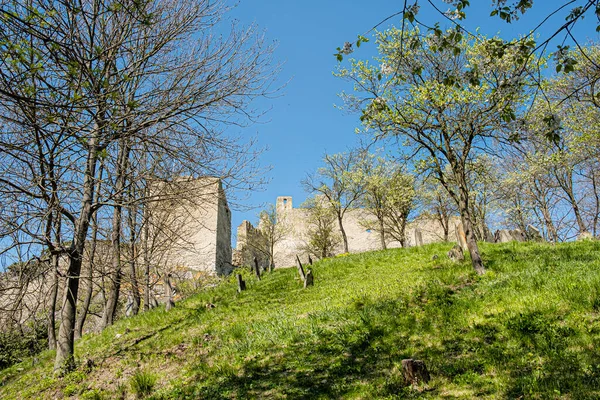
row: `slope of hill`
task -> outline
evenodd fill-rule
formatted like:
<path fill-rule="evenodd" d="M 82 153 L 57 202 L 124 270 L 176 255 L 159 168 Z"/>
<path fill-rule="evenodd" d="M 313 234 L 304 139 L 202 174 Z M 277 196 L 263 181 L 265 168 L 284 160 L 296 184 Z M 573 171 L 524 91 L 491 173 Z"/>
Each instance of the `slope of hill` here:
<path fill-rule="evenodd" d="M 488 273 L 480 277 L 473 272 L 468 261 L 457 265 L 445 259 L 451 243 L 375 252 L 324 260 L 314 265 L 315 287 L 303 290 L 295 269 L 277 270 L 258 281 L 246 272 L 248 290 L 238 295 L 234 278 L 181 302 L 170 312 L 159 309 L 122 321 L 100 334 L 85 336 L 75 347 L 82 367 L 61 379 L 52 375 L 52 352 L 44 352 L 35 365 L 29 360 L 0 372 L 0 398 L 62 398 L 103 399 L 144 397 L 158 399 L 337 398 L 360 399 L 415 398 L 472 398 L 600 399 L 600 293 L 600 243 L 590 241 L 553 246 L 546 244 L 481 244 Z M 401 359 L 418 358 L 426 362 L 433 379 L 426 385 L 407 387 L 403 384 Z"/>

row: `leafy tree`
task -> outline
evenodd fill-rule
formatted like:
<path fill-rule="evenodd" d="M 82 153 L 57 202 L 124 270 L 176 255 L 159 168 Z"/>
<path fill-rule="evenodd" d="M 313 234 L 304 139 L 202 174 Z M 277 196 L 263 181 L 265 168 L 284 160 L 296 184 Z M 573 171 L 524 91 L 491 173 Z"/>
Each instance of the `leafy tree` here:
<path fill-rule="evenodd" d="M 300 207 L 305 209 L 307 214 L 307 218 L 306 222 L 308 227 L 305 239 L 305 251 L 320 259 L 332 256 L 340 240 L 335 225 L 337 217 L 335 211 L 322 196 L 308 198 Z"/>
<path fill-rule="evenodd" d="M 366 227 L 379 233 L 382 250 L 387 248 L 386 241 L 391 238 L 399 242 L 404 247 L 406 243 L 406 236 L 405 232 L 410 213 L 414 208 L 415 196 L 414 178 L 410 175 L 403 171 L 402 165 L 395 162 L 386 160 L 380 157 L 370 156 L 365 159 L 356 179 L 364 182 L 364 193 L 360 202 L 366 213 L 375 217 L 376 221 L 368 220 L 362 222 Z"/>
<path fill-rule="evenodd" d="M 498 199 L 496 193 L 498 177 L 495 172 L 496 167 L 490 157 L 483 155 L 473 160 L 472 164 L 468 168 L 469 172 L 468 179 L 469 190 L 471 197 L 470 201 L 471 207 L 471 215 L 473 215 L 473 221 L 476 239 L 480 241 L 488 241 L 493 242 L 494 238 L 489 228 L 489 220 L 492 214 L 499 209 L 496 207 Z"/>
<path fill-rule="evenodd" d="M 596 20 L 596 32 L 600 31 L 600 2 L 596 0 L 573 0 L 566 2 L 557 2 L 549 5 L 540 1 L 534 5 L 534 0 L 521 0 L 509 2 L 508 0 L 491 0 L 490 5 L 490 16 L 499 18 L 507 23 L 512 23 L 531 10 L 537 8 L 537 15 L 545 15 L 537 25 L 532 27 L 518 42 L 520 46 L 524 46 L 530 49 L 529 54 L 523 55 L 527 58 L 537 58 L 538 65 L 542 66 L 552 41 L 558 42 L 557 49 L 553 54 L 556 65 L 556 71 L 568 73 L 573 71 L 579 60 L 571 54 L 570 49 L 573 44 L 576 51 L 581 50 L 581 44 L 573 33 L 573 28 L 587 16 Z M 364 34 L 358 36 L 356 43 L 357 49 L 362 43 L 370 41 L 365 36 L 396 16 L 401 17 L 401 31 L 403 35 L 412 29 L 419 27 L 426 27 L 440 37 L 440 47 L 459 54 L 463 49 L 456 43 L 455 34 L 475 36 L 467 28 L 465 23 L 469 13 L 470 0 L 443 0 L 444 3 L 450 4 L 451 8 L 446 9 L 446 5 L 442 6 L 435 1 L 428 0 L 425 4 L 440 20 L 426 21 L 420 18 L 423 14 L 419 1 L 404 1 L 401 10 L 385 18 Z M 346 42 L 343 47 L 338 47 L 334 56 L 341 62 L 345 56 L 354 51 L 352 42 Z M 491 57 L 502 58 L 504 50 L 513 46 L 515 42 L 497 39 L 499 51 Z M 453 29 L 443 33 L 440 28 L 440 22 L 450 23 Z M 542 30 L 546 30 L 547 34 L 541 34 Z"/>
<path fill-rule="evenodd" d="M 291 231 L 291 227 L 288 221 L 284 218 L 278 218 L 276 206 L 270 203 L 269 206 L 259 214 L 259 223 L 258 228 L 264 242 L 263 247 L 269 261 L 268 264 L 271 271 L 275 268 L 275 264 L 274 259 L 275 255 L 274 251 L 275 245 L 283 240 Z"/>
<path fill-rule="evenodd" d="M 346 233 L 343 226 L 343 218 L 345 214 L 352 206 L 357 204 L 364 192 L 364 183 L 356 179 L 356 172 L 360 167 L 364 157 L 363 153 L 359 151 L 349 151 L 349 152 L 330 155 L 325 155 L 323 159 L 324 166 L 320 168 L 314 173 L 308 174 L 302 183 L 306 191 L 310 193 L 319 194 L 332 210 L 337 220 L 343 242 L 344 252 L 348 253 L 348 241 Z"/>
<path fill-rule="evenodd" d="M 374 131 L 375 139 L 396 138 L 411 157 L 420 160 L 419 167 L 434 176 L 458 205 L 474 269 L 481 274 L 485 271 L 476 242 L 468 181 L 470 165 L 474 159 L 492 144 L 510 140 L 510 123 L 516 119 L 516 111 L 525 99 L 523 93 L 527 83 L 522 77 L 522 70 L 526 67 L 526 49 L 516 43 L 503 51 L 502 57 L 497 57 L 498 45 L 497 40 L 480 37 L 467 39 L 458 33 L 452 35 L 455 45 L 460 47 L 461 51 L 455 51 L 442 45 L 443 38 L 435 32 L 422 37 L 418 30 L 407 32 L 394 28 L 377 35 L 380 56 L 375 63 L 352 60 L 350 68 L 340 67 L 338 75 L 353 83 L 356 94 L 344 94 L 349 109 L 362 109 L 361 119 L 368 132 Z"/>
<path fill-rule="evenodd" d="M 551 173 L 541 161 L 543 157 L 539 157 L 531 143 L 522 142 L 519 150 L 509 154 L 505 154 L 503 162 L 500 167 L 503 177 L 498 183 L 497 194 L 503 203 L 503 209 L 507 216 L 508 222 L 514 226 L 525 231 L 527 226 L 530 222 L 537 221 L 548 240 L 554 243 L 559 241 L 560 224 L 565 218 L 560 215 L 559 198 L 556 187 L 552 182 Z"/>

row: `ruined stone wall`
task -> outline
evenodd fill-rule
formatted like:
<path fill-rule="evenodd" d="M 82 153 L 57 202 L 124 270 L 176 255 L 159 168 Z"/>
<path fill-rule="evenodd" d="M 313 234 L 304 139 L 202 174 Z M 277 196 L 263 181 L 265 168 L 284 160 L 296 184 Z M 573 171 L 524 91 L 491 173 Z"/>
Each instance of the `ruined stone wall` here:
<path fill-rule="evenodd" d="M 211 176 L 197 179 L 183 178 L 175 182 L 163 183 L 157 186 L 152 194 L 154 199 L 151 214 L 151 228 L 156 244 L 153 254 L 153 263 L 174 268 L 181 267 L 223 275 L 230 273 L 232 269 L 231 260 L 231 215 L 220 180 Z"/>
<path fill-rule="evenodd" d="M 289 196 L 277 197 L 276 206 L 278 223 L 283 223 L 287 225 L 287 233 L 284 238 L 275 245 L 274 258 L 276 267 L 285 267 L 295 265 L 295 255 L 306 256 L 304 249 L 308 240 L 308 210 L 293 207 L 293 199 Z M 350 209 L 345 214 L 343 224 L 348 238 L 349 252 L 356 253 L 381 249 L 381 243 L 379 233 L 374 230 L 368 229 L 364 221 L 375 221 L 375 217 L 361 209 Z M 424 244 L 443 241 L 444 237 L 443 229 L 437 220 L 426 218 L 417 218 L 416 220 L 408 224 L 406 230 L 407 246 L 417 245 L 416 232 L 418 230 Z M 457 216 L 450 219 L 449 235 L 448 241 L 456 241 L 455 226 L 461 222 Z M 396 240 L 387 239 L 386 244 L 388 248 L 397 248 L 402 246 Z M 343 253 L 343 246 L 340 235 L 339 244 L 335 250 L 336 254 Z"/>
<path fill-rule="evenodd" d="M 256 258 L 261 268 L 266 268 L 268 263 L 267 250 L 268 249 L 259 247 L 264 247 L 265 241 L 260 231 L 256 228 L 248 221 L 244 219 L 237 229 L 237 238 L 234 264 L 237 266 L 244 266 L 248 267 L 253 266 L 253 259 Z"/>

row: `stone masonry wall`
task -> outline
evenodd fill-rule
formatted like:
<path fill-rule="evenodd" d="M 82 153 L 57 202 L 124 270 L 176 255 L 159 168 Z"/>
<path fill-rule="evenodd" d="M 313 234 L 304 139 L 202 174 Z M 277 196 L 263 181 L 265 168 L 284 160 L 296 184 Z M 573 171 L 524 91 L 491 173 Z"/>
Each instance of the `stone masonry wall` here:
<path fill-rule="evenodd" d="M 286 223 L 288 232 L 286 236 L 275 245 L 274 258 L 276 267 L 285 267 L 295 265 L 295 259 L 296 255 L 306 258 L 304 248 L 308 239 L 307 234 L 309 228 L 308 223 L 308 211 L 301 208 L 294 208 L 292 196 L 282 196 L 277 198 L 276 205 L 278 223 Z M 364 221 L 375 221 L 374 217 L 362 209 L 350 209 L 345 214 L 343 224 L 348 238 L 349 252 L 356 253 L 381 249 L 380 237 L 378 232 L 366 228 Z M 419 229 L 423 244 L 443 241 L 444 237 L 442 228 L 438 221 L 433 219 L 417 218 L 416 220 L 408 224 L 406 230 L 407 246 L 416 246 L 415 233 Z M 457 216 L 450 219 L 449 235 L 448 241 L 456 241 L 455 226 L 461 222 Z M 388 248 L 396 248 L 401 247 L 400 243 L 389 239 L 386 243 Z M 335 250 L 336 254 L 344 252 L 340 237 L 340 243 Z M 246 220 L 244 230 L 249 230 L 248 225 L 253 228 Z M 238 227 L 238 239 L 240 236 Z"/>
<path fill-rule="evenodd" d="M 182 178 L 178 181 L 161 184 L 154 188 L 153 195 L 156 199 L 152 208 L 151 219 L 151 228 L 156 244 L 153 259 L 154 263 L 174 268 L 183 267 L 194 270 L 225 275 L 231 272 L 231 214 L 225 196 L 220 179 L 212 177 L 205 177 L 197 179 Z"/>

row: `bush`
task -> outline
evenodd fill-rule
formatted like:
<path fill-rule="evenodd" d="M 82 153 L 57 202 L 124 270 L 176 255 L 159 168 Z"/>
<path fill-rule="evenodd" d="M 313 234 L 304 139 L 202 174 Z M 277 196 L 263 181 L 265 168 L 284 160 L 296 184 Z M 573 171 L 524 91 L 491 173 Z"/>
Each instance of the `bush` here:
<path fill-rule="evenodd" d="M 24 333 L 20 332 L 15 329 L 11 329 L 0 333 L 0 370 L 22 361 L 23 358 L 33 356 L 44 350 L 47 346 L 47 329 L 46 325 L 40 323 L 25 329 Z"/>

